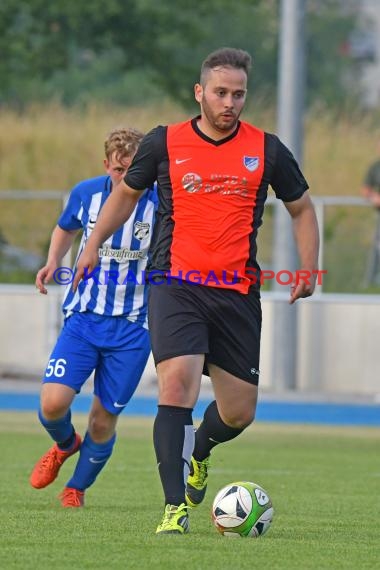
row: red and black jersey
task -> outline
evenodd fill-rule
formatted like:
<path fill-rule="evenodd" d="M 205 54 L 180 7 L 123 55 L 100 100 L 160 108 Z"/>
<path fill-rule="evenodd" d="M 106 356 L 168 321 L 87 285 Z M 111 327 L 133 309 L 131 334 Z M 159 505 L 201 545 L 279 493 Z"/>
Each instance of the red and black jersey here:
<path fill-rule="evenodd" d="M 172 276 L 208 286 L 230 288 L 246 294 L 252 284 L 248 274 L 253 269 L 260 270 L 256 260 L 256 243 L 257 231 L 261 223 L 268 185 L 272 185 L 277 197 L 285 201 L 292 201 L 300 198 L 308 186 L 293 156 L 275 135 L 271 135 L 245 122 L 240 122 L 233 134 L 219 141 L 212 140 L 199 130 L 195 119 L 166 127 L 157 127 L 145 136 L 127 173 L 124 181 L 133 189 L 144 189 L 157 180 L 159 193 L 159 207 L 157 212 L 150 261 L 150 270 L 168 273 Z"/>

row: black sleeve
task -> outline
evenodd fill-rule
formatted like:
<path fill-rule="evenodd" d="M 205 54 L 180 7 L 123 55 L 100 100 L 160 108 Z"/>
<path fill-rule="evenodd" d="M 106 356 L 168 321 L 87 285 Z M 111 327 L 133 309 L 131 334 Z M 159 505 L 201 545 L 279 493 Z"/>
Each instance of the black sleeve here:
<path fill-rule="evenodd" d="M 374 188 L 379 185 L 380 185 L 380 179 L 376 181 L 376 162 L 369 167 L 364 180 L 364 184 L 370 188 Z M 380 162 L 378 166 L 380 172 Z"/>
<path fill-rule="evenodd" d="M 158 126 L 146 134 L 142 140 L 124 179 L 125 183 L 132 188 L 136 190 L 143 190 L 153 184 L 157 179 L 160 164 L 166 151 L 166 139 L 167 127 Z"/>
<path fill-rule="evenodd" d="M 266 167 L 270 173 L 268 181 L 275 193 L 277 198 L 286 202 L 290 202 L 299 199 L 309 187 L 294 157 L 290 151 L 279 139 L 276 135 L 265 133 L 265 145 Z"/>

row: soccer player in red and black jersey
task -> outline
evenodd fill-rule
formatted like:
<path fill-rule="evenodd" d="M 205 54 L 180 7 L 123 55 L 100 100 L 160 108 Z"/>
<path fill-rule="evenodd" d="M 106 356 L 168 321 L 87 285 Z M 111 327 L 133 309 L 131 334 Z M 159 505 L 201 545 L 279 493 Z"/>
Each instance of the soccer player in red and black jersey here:
<path fill-rule="evenodd" d="M 165 513 L 156 533 L 183 533 L 188 531 L 188 508 L 196 506 L 203 500 L 206 490 L 210 454 L 213 447 L 237 437 L 254 419 L 258 393 L 261 314 L 258 279 L 252 279 L 252 269 L 259 269 L 256 259 L 256 241 L 269 185 L 283 202 L 292 219 L 300 261 L 300 269 L 311 272 L 317 268 L 319 238 L 316 218 L 306 182 L 293 156 L 275 135 L 267 133 L 239 119 L 245 103 L 251 59 L 247 52 L 232 48 L 222 48 L 210 54 L 202 64 L 200 82 L 195 85 L 195 99 L 200 105 L 200 116 L 178 124 L 156 127 L 145 136 L 123 182 L 115 189 L 104 206 L 79 262 L 75 286 L 87 270 L 96 266 L 98 248 L 107 237 L 130 216 L 142 189 L 158 181 L 159 202 L 150 260 L 149 327 L 159 386 L 159 404 L 154 426 L 154 443 L 165 500 Z M 207 408 L 202 423 L 194 435 L 192 411 L 199 394 L 203 370 L 209 373 L 216 398 Z M 313 294 L 315 280 L 301 280 L 291 286 L 290 303 Z"/>

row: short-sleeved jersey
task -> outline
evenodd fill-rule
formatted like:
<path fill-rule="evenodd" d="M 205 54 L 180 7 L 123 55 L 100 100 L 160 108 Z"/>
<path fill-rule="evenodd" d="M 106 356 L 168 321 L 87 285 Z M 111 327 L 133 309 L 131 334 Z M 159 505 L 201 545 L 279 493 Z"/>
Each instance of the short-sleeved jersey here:
<path fill-rule="evenodd" d="M 380 160 L 378 160 L 371 165 L 366 175 L 364 182 L 365 185 L 377 192 L 380 193 Z"/>
<path fill-rule="evenodd" d="M 261 222 L 269 184 L 278 198 L 289 202 L 300 198 L 308 186 L 293 156 L 276 136 L 265 132 L 245 122 L 239 122 L 234 133 L 219 141 L 214 141 L 202 133 L 197 126 L 198 117 L 188 121 L 166 127 L 158 126 L 145 136 L 125 177 L 125 182 L 134 189 L 139 190 L 157 179 L 159 200 L 149 271 L 166 272 L 172 276 L 206 285 L 235 289 L 246 294 L 251 286 L 259 288 L 259 282 L 253 285 L 249 275 L 252 268 L 258 271 L 256 237 Z"/>
<path fill-rule="evenodd" d="M 68 316 L 74 312 L 90 312 L 110 316 L 123 316 L 133 322 L 147 328 L 147 293 L 144 274 L 147 264 L 149 250 L 153 233 L 154 218 L 157 207 L 157 193 L 155 185 L 151 185 L 144 191 L 128 221 L 103 243 L 99 251 L 99 266 L 80 282 L 75 294 L 70 284 L 66 290 L 62 306 L 64 314 Z M 76 261 L 83 249 L 87 240 L 93 229 L 100 211 L 111 190 L 112 183 L 110 176 L 102 176 L 80 182 L 71 192 L 67 204 L 58 221 L 58 225 L 64 230 L 84 230 L 79 248 Z"/>

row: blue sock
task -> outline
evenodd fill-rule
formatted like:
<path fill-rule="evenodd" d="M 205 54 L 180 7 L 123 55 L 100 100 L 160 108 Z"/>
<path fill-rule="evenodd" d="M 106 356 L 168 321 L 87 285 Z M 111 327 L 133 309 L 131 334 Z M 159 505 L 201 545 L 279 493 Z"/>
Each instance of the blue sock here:
<path fill-rule="evenodd" d="M 43 427 L 44 427 L 51 437 L 58 445 L 63 444 L 62 448 L 69 449 L 71 444 L 74 442 L 75 431 L 74 427 L 71 422 L 71 410 L 69 409 L 64 417 L 57 420 L 47 420 L 42 414 L 41 410 L 39 410 L 38 415 L 40 421 Z"/>
<path fill-rule="evenodd" d="M 103 469 L 112 453 L 116 437 L 116 434 L 107 442 L 99 444 L 94 442 L 87 431 L 80 449 L 80 455 L 72 478 L 66 483 L 66 487 L 74 488 L 83 491 L 93 484 L 100 471 Z"/>

